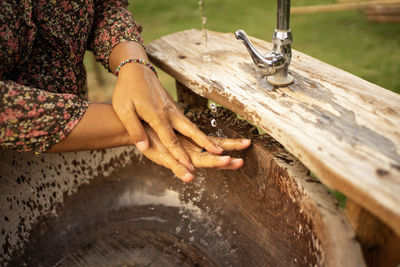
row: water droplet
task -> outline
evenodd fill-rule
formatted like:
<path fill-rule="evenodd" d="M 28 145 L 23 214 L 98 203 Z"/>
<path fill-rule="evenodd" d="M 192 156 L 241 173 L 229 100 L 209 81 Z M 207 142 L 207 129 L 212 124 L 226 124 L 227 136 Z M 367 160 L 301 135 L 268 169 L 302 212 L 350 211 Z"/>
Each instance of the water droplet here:
<path fill-rule="evenodd" d="M 195 240 L 194 236 L 191 236 L 189 239 L 190 242 L 194 242 Z"/>
<path fill-rule="evenodd" d="M 211 103 L 210 105 L 210 109 L 213 113 L 217 112 L 217 107 L 215 103 Z"/>
<path fill-rule="evenodd" d="M 217 123 L 215 119 L 212 119 L 211 121 L 211 125 L 212 127 L 216 127 L 217 125 Z"/>
<path fill-rule="evenodd" d="M 176 227 L 175 231 L 176 229 L 176 234 L 179 234 L 181 232 L 181 228 L 180 227 Z"/>

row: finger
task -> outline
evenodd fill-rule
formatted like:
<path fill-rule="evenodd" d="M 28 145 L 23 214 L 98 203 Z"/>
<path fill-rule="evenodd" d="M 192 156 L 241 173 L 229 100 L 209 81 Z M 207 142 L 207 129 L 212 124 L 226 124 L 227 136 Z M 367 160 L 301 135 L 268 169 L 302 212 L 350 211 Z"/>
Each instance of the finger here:
<path fill-rule="evenodd" d="M 138 117 L 135 112 L 134 109 L 128 109 L 122 110 L 116 109 L 115 111 L 117 114 L 122 123 L 125 127 L 127 131 L 133 142 L 136 146 L 142 153 L 144 151 L 149 147 L 149 143 L 148 138 L 139 118 Z"/>
<path fill-rule="evenodd" d="M 181 145 L 171 126 L 169 125 L 168 121 L 163 121 L 157 120 L 149 124 L 157 134 L 159 138 L 162 143 L 168 150 L 172 154 L 174 158 L 186 166 L 189 170 L 193 171 L 194 167 L 191 162 L 190 158 Z"/>
<path fill-rule="evenodd" d="M 249 139 L 234 139 L 215 137 L 209 137 L 212 141 L 225 150 L 242 150 L 246 148 L 251 145 L 251 140 Z"/>
<path fill-rule="evenodd" d="M 185 166 L 177 161 L 166 148 L 161 142 L 155 132 L 149 125 L 145 124 L 144 127 L 149 136 L 150 148 L 144 152 L 145 156 L 154 162 L 167 168 L 172 170 L 177 177 L 185 182 L 190 182 L 193 178 L 193 174 L 190 173 Z"/>
<path fill-rule="evenodd" d="M 177 111 L 171 117 L 171 123 L 174 128 L 182 134 L 188 137 L 201 147 L 205 148 L 208 151 L 215 154 L 221 154 L 223 151 L 223 149 L 211 141 L 208 136 L 203 133 L 200 129 L 187 118 L 182 114 Z"/>
<path fill-rule="evenodd" d="M 230 165 L 231 163 L 231 157 L 229 156 L 221 156 L 206 152 L 203 153 L 199 152 L 190 151 L 189 154 L 191 158 L 193 163 L 196 167 L 207 168 L 217 168 L 226 167 Z"/>
<path fill-rule="evenodd" d="M 221 167 L 220 169 L 229 169 L 234 170 L 238 169 L 243 166 L 244 163 L 243 159 L 239 158 L 234 158 L 230 161 L 229 165 Z"/>
<path fill-rule="evenodd" d="M 179 162 L 168 152 L 166 152 L 161 158 L 159 162 L 159 163 L 167 168 L 171 169 L 176 176 L 184 182 L 188 182 L 192 181 L 194 177 L 192 173 L 190 173 L 184 165 Z"/>

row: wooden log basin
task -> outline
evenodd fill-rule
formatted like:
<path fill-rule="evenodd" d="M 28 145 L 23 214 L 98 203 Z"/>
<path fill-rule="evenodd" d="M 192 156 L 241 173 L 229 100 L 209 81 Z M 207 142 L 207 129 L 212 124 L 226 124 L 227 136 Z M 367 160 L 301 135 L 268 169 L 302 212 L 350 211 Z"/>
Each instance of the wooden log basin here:
<path fill-rule="evenodd" d="M 355 241 L 354 233 L 333 199 L 322 184 L 310 176 L 307 169 L 270 136 L 257 134 L 256 128 L 238 119 L 232 112 L 219 108 L 217 114 L 212 114 L 206 109 L 186 109 L 187 115 L 209 134 L 233 137 L 249 137 L 253 139 L 253 145 L 245 152 L 234 152 L 245 159 L 245 166 L 237 171 L 227 171 L 208 169 L 197 170 L 195 182 L 184 184 L 174 177 L 172 172 L 147 160 L 133 148 L 122 148 L 98 151 L 45 155 L 37 155 L 7 151 L 0 151 L 1 221 L 1 265 L 16 266 L 252 266 L 364 266 L 359 244 Z M 209 127 L 209 119 L 213 115 L 218 121 L 218 128 Z"/>

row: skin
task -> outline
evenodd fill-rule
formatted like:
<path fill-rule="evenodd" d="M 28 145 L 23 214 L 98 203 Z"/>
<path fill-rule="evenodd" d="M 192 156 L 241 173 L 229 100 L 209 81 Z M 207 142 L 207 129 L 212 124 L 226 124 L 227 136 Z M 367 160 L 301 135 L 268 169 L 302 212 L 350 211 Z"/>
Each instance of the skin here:
<path fill-rule="evenodd" d="M 191 139 L 197 144 L 212 153 L 220 154 L 224 150 L 217 146 L 189 120 L 184 116 L 176 106 L 172 98 L 166 91 L 153 71 L 141 64 L 134 63 L 125 65 L 120 69 L 118 80 L 113 95 L 112 101 L 114 110 L 127 130 L 133 141 L 139 150 L 143 152 L 148 148 L 149 144 L 148 137 L 141 124 L 140 120 L 145 121 L 157 134 L 162 143 L 166 146 L 176 160 L 185 165 L 188 169 L 193 170 L 193 166 L 189 156 L 183 148 L 179 140 L 173 131 L 176 130 Z M 117 66 L 123 61 L 130 58 L 140 58 L 148 61 L 147 55 L 143 47 L 138 42 L 122 42 L 114 48 L 110 56 L 110 68 L 113 72 Z"/>
<path fill-rule="evenodd" d="M 219 155 L 225 150 L 239 150 L 244 149 L 250 145 L 250 140 L 244 139 L 220 139 L 208 137 L 201 131 L 188 119 L 182 113 L 176 106 L 172 98 L 163 87 L 154 72 L 144 65 L 137 63 L 130 63 L 125 65 L 120 69 L 117 82 L 113 92 L 112 105 L 94 103 L 90 105 L 84 116 L 67 138 L 52 147 L 49 152 L 62 152 L 108 148 L 126 145 L 135 145 L 147 157 L 151 160 L 172 170 L 176 176 L 186 182 L 192 181 L 195 167 L 213 167 L 227 169 L 237 169 L 243 165 L 243 160 Z M 139 43 L 127 41 L 119 44 L 113 49 L 109 60 L 110 70 L 114 72 L 117 66 L 126 59 L 133 58 L 139 58 L 148 61 L 147 55 L 144 49 Z M 200 152 L 203 148 L 208 151 L 204 153 Z"/>
<path fill-rule="evenodd" d="M 114 111 L 111 105 L 93 103 L 89 107 L 82 119 L 70 134 L 62 141 L 53 146 L 48 152 L 55 153 L 97 149 L 102 149 L 135 144 L 132 139 Z M 163 144 L 153 129 L 144 122 L 143 127 L 149 139 L 149 147 L 142 153 L 148 158 L 154 162 L 172 170 L 176 176 L 185 182 L 190 182 L 193 178 L 193 174 L 184 165 L 177 161 L 167 148 Z M 177 138 L 180 142 L 193 163 L 197 167 L 209 168 L 211 167 L 223 169 L 239 169 L 243 164 L 243 159 L 219 155 L 208 152 L 201 152 L 202 148 L 185 136 L 178 134 Z M 250 144 L 250 140 L 246 139 L 231 139 L 210 137 L 210 139 L 221 147 L 226 150 L 241 150 L 247 148 Z"/>

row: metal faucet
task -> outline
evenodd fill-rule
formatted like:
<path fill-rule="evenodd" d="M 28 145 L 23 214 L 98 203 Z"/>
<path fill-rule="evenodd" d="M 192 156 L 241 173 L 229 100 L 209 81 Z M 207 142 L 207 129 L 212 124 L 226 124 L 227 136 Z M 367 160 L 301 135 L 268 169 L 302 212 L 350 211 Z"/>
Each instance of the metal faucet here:
<path fill-rule="evenodd" d="M 264 57 L 260 54 L 249 40 L 246 34 L 243 30 L 239 30 L 235 33 L 236 39 L 241 39 L 249 52 L 256 66 L 264 75 L 268 76 L 267 81 L 273 85 L 278 86 L 285 86 L 291 84 L 294 79 L 288 72 L 289 67 L 292 55 L 291 47 L 292 39 L 291 31 L 289 27 L 290 11 L 290 0 L 278 0 L 277 19 L 277 27 L 274 32 L 272 40 L 273 46 L 273 50 L 269 51 Z"/>

